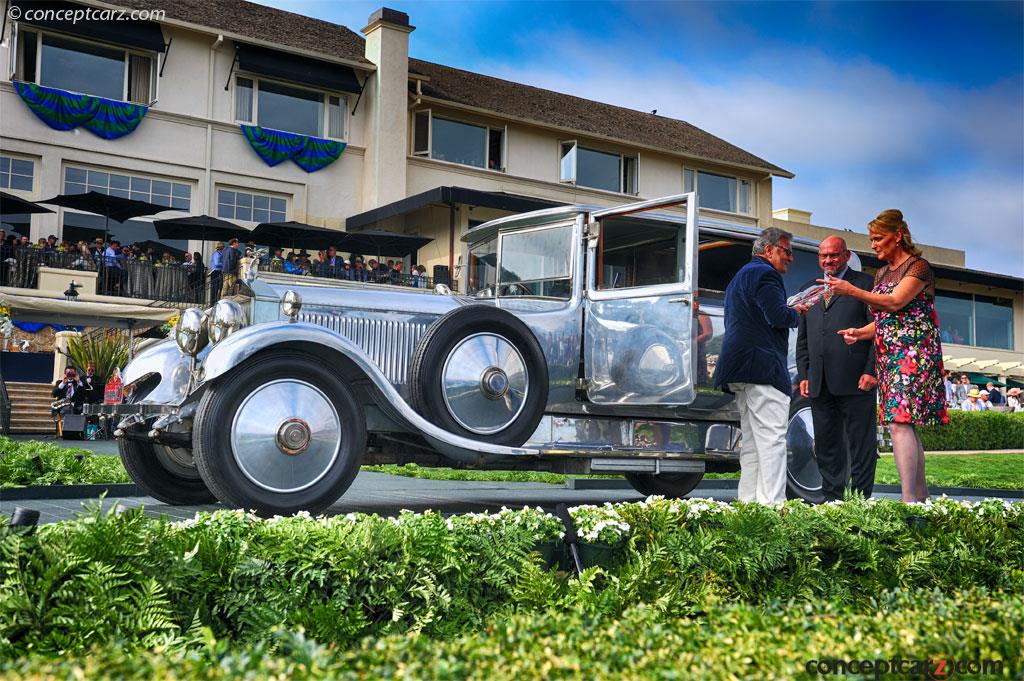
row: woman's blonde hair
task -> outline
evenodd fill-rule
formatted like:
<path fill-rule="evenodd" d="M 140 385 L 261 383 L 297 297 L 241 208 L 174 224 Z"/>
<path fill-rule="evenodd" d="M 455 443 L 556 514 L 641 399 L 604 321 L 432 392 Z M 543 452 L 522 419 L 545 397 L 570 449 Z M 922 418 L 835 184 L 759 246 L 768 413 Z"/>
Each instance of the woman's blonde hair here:
<path fill-rule="evenodd" d="M 920 256 L 923 251 L 913 243 L 909 228 L 903 217 L 902 212 L 898 209 L 888 209 L 879 213 L 877 217 L 868 224 L 869 232 L 888 234 L 897 233 L 901 235 L 899 246 L 911 255 Z"/>

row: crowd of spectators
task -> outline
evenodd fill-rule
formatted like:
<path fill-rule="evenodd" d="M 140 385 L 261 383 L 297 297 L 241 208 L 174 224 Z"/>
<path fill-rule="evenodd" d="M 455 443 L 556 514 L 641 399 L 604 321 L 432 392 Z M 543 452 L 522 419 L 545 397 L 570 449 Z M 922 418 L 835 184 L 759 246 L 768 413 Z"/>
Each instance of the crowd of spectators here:
<path fill-rule="evenodd" d="M 116 239 L 97 238 L 93 241 L 61 241 L 54 235 L 33 242 L 26 236 L 9 235 L 0 228 L 0 284 L 24 288 L 36 288 L 39 265 L 98 272 L 98 293 L 143 298 L 178 299 L 201 302 L 214 300 L 223 293 L 226 281 L 232 287 L 238 274 L 238 263 L 246 248 L 237 242 L 217 243 L 207 265 L 201 253 L 160 250 L 157 242 L 122 243 Z M 262 270 L 370 283 L 398 285 L 420 288 L 433 285 L 424 265 L 415 265 L 406 273 L 403 260 L 366 258 L 358 254 L 341 255 L 333 245 L 313 256 L 305 250 L 293 250 L 285 255 L 282 248 L 276 248 L 259 264 Z M 236 248 L 235 257 L 224 258 L 226 248 Z"/>
<path fill-rule="evenodd" d="M 359 254 L 349 254 L 347 258 L 339 254 L 335 246 L 329 246 L 326 251 L 318 251 L 315 257 L 304 249 L 298 251 L 292 250 L 286 256 L 281 248 L 275 248 L 262 264 L 263 268 L 272 271 L 293 274 L 318 276 L 350 281 L 404 285 L 415 287 L 426 287 L 431 284 L 424 265 L 414 265 L 408 273 L 403 270 L 404 266 L 402 260 L 365 258 Z"/>
<path fill-rule="evenodd" d="M 965 411 L 1024 411 L 1020 399 L 1021 390 L 1017 388 L 1011 388 L 1004 393 L 993 381 L 988 381 L 984 387 L 972 383 L 969 376 L 965 374 L 957 375 L 946 370 L 944 380 L 947 408 Z"/>

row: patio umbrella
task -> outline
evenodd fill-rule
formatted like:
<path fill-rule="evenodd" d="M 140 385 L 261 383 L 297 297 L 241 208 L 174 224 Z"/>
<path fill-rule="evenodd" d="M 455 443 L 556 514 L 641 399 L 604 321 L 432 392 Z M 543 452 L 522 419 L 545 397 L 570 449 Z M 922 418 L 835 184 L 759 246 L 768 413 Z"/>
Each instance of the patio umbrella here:
<path fill-rule="evenodd" d="M 293 249 L 301 247 L 318 250 L 323 250 L 332 245 L 341 248 L 340 244 L 346 238 L 346 233 L 340 230 L 317 227 L 294 221 L 274 223 L 260 223 L 248 236 L 259 243 L 274 245 L 289 246 Z"/>
<path fill-rule="evenodd" d="M 434 240 L 433 239 L 419 236 L 379 230 L 371 230 L 349 233 L 345 232 L 342 242 L 338 245 L 339 249 L 351 253 L 376 253 L 378 258 L 382 255 L 405 257 Z"/>
<path fill-rule="evenodd" d="M 19 214 L 34 214 L 53 213 L 53 211 L 35 203 L 5 192 L 0 192 L 0 215 Z"/>
<path fill-rule="evenodd" d="M 170 210 L 170 207 L 148 202 L 133 200 L 94 191 L 85 193 L 60 195 L 40 202 L 75 209 L 105 217 L 104 234 L 105 241 L 109 228 L 109 221 L 123 222 L 132 218 L 148 215 Z"/>
<path fill-rule="evenodd" d="M 253 235 L 250 230 L 225 220 L 206 215 L 181 217 L 153 221 L 159 239 L 190 239 L 226 241 L 232 238 L 247 239 Z"/>

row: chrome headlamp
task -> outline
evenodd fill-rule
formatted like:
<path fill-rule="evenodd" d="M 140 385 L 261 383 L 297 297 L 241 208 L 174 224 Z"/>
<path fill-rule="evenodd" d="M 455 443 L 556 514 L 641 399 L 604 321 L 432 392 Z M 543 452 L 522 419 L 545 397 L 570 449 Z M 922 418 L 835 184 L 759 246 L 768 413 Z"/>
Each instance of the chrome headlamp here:
<path fill-rule="evenodd" d="M 287 290 L 282 298 L 280 303 L 281 311 L 291 322 L 295 322 L 302 306 L 302 300 L 300 295 L 294 290 Z"/>
<path fill-rule="evenodd" d="M 189 308 L 182 313 L 175 329 L 175 340 L 180 350 L 185 354 L 195 356 L 206 346 L 209 340 L 206 325 L 206 318 L 203 311 L 198 308 Z"/>
<path fill-rule="evenodd" d="M 208 329 L 210 341 L 215 345 L 245 324 L 245 315 L 241 306 L 233 301 L 225 299 L 216 303 L 209 318 Z"/>

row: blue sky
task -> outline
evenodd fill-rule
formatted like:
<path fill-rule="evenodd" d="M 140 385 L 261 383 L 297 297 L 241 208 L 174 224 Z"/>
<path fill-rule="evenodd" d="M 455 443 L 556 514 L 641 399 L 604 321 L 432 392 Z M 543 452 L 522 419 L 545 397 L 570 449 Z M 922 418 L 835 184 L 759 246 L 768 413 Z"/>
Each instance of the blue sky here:
<path fill-rule="evenodd" d="M 589 98 L 685 120 L 796 173 L 795 180 L 776 179 L 773 206 L 811 210 L 816 224 L 860 230 L 883 208 L 902 208 L 916 240 L 965 250 L 969 268 L 1024 276 L 1024 2 L 481 2 L 387 2 L 387 6 L 407 12 L 415 28 L 410 45 L 411 56 Z M 381 2 L 261 0 L 266 4 L 343 24 L 358 32 Z"/>

